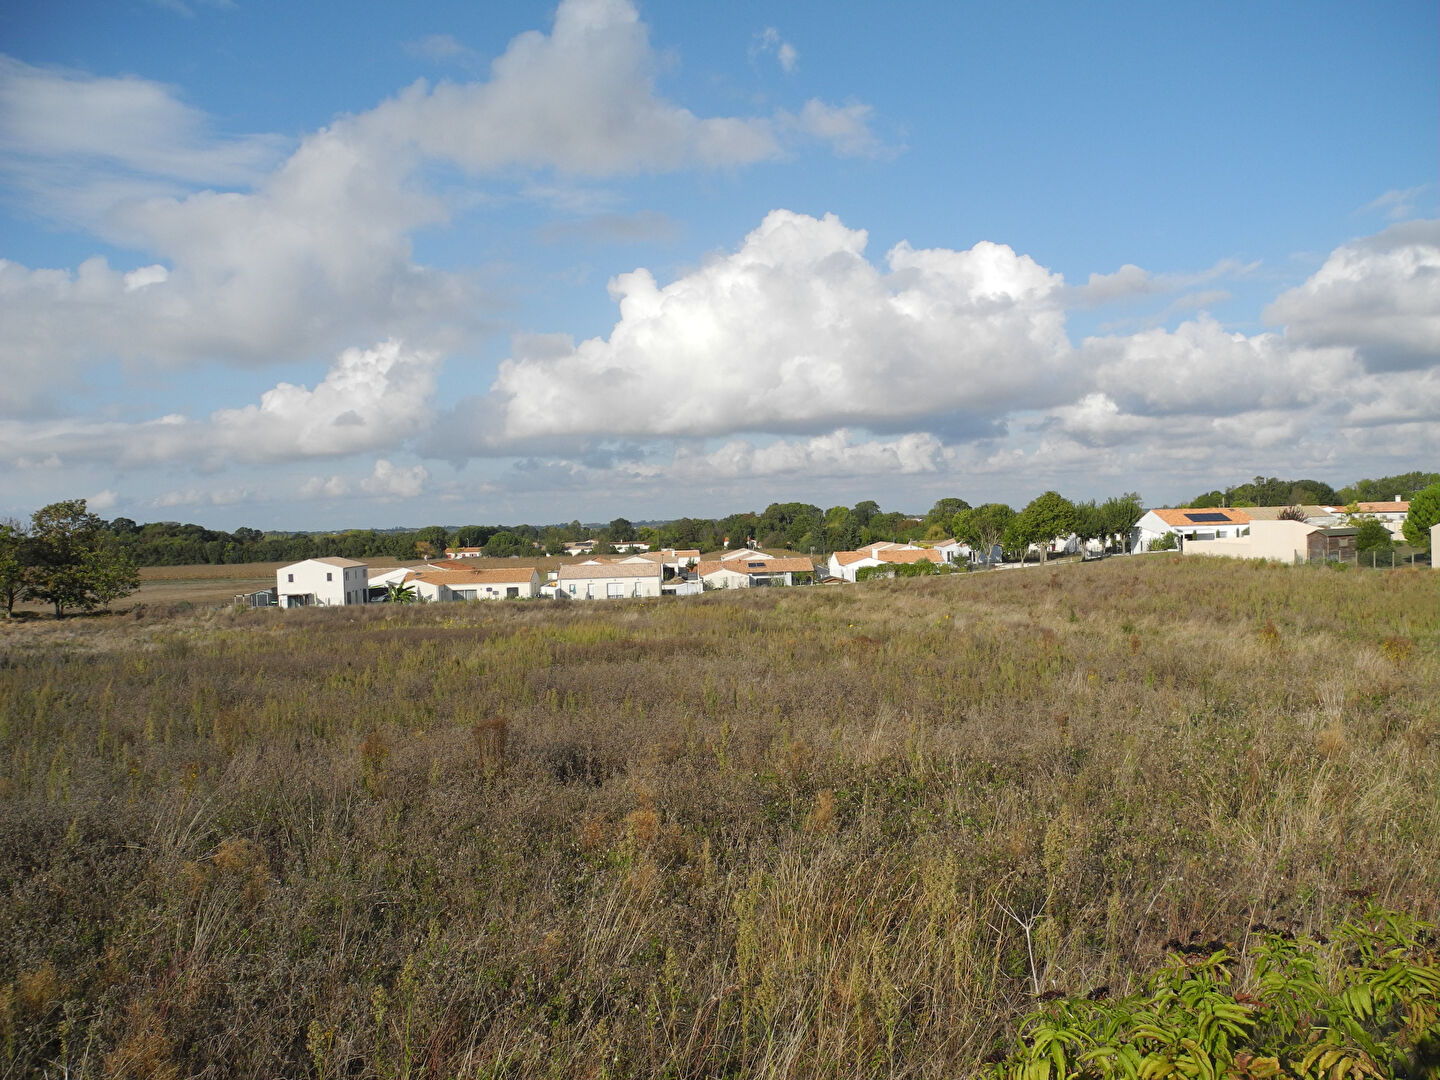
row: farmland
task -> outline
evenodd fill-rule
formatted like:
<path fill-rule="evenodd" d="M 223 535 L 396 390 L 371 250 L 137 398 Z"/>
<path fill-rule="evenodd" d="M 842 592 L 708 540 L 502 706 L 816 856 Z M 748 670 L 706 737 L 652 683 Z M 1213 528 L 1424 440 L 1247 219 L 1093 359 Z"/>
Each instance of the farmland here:
<path fill-rule="evenodd" d="M 1039 991 L 1127 990 L 1155 966 L 1165 941 L 1201 934 L 1245 956 L 1252 924 L 1328 928 L 1363 897 L 1433 919 L 1437 903 L 1437 587 L 1433 571 L 1359 572 L 1153 556 L 1012 572 L 596 605 L 541 602 L 249 612 L 163 610 L 165 601 L 242 590 L 171 567 L 145 584 L 175 590 L 121 615 L 0 627 L 0 1040 L 11 1075 L 212 1076 L 952 1076 L 969 1072 L 1008 1037 Z"/>

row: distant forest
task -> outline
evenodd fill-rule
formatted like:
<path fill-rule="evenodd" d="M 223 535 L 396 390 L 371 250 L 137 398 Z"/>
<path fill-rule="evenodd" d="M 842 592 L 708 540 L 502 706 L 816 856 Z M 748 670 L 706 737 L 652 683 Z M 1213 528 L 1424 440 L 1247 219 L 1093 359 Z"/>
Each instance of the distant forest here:
<path fill-rule="evenodd" d="M 944 498 L 923 515 L 883 510 L 872 500 L 827 509 L 801 502 L 773 503 L 762 512 L 745 512 L 714 519 L 686 517 L 654 525 L 634 525 L 623 517 L 597 528 L 575 522 L 551 525 L 471 525 L 453 528 L 434 525 L 412 530 L 359 529 L 325 533 L 265 531 L 244 527 L 228 532 L 170 521 L 141 524 L 123 516 L 108 522 L 108 532 L 139 566 L 293 561 L 318 556 L 407 559 L 442 556 L 446 547 L 481 547 L 489 557 L 563 555 L 566 542 L 595 538 L 603 546 L 640 540 L 654 547 L 697 548 L 704 551 L 745 544 L 822 554 L 884 540 L 940 539 L 952 534 L 956 515 L 971 508 L 963 498 Z M 1337 490 L 1322 481 L 1257 477 L 1250 482 L 1201 494 L 1186 504 L 1192 507 L 1255 506 L 1382 501 L 1408 497 L 1440 479 L 1440 473 L 1417 472 L 1359 481 Z"/>

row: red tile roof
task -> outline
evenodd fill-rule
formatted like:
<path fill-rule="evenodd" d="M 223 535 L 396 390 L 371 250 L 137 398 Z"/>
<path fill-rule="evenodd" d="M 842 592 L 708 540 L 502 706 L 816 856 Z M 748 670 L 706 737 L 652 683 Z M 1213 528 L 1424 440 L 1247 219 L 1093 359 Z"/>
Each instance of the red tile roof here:
<path fill-rule="evenodd" d="M 1210 508 L 1198 509 L 1188 508 L 1170 509 L 1154 509 L 1150 511 L 1168 525 L 1186 527 L 1201 525 L 1228 524 L 1248 525 L 1251 520 L 1250 516 L 1242 510 L 1230 508 Z M 1193 514 L 1219 514 L 1226 515 L 1220 520 L 1213 519 L 1197 522 L 1187 516 Z"/>

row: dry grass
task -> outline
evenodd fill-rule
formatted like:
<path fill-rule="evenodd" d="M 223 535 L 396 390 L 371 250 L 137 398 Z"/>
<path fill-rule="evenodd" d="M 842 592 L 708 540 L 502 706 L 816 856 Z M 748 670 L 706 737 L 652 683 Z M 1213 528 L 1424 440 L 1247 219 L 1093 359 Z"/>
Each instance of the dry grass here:
<path fill-rule="evenodd" d="M 1127 988 L 1167 938 L 1198 932 L 1237 943 L 1255 921 L 1329 924 L 1361 894 L 1434 917 L 1436 905 L 1437 579 L 1433 571 L 1364 574 L 1155 557 L 1030 571 L 600 605 L 519 603 L 126 617 L 6 626 L 0 663 L 0 1042 L 12 1075 L 559 1076 L 951 1076 L 971 1071 L 1041 989 Z M 1022 932 L 1005 908 L 1032 922 L 1035 969 Z"/>

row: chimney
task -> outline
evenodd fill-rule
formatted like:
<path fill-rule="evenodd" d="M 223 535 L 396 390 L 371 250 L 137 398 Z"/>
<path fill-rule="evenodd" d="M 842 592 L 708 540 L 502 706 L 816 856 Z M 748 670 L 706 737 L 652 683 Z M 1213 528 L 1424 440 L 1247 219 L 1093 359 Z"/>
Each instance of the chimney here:
<path fill-rule="evenodd" d="M 1394 498 L 1394 501 L 1398 503 L 1403 501 L 1401 495 L 1397 494 Z"/>

